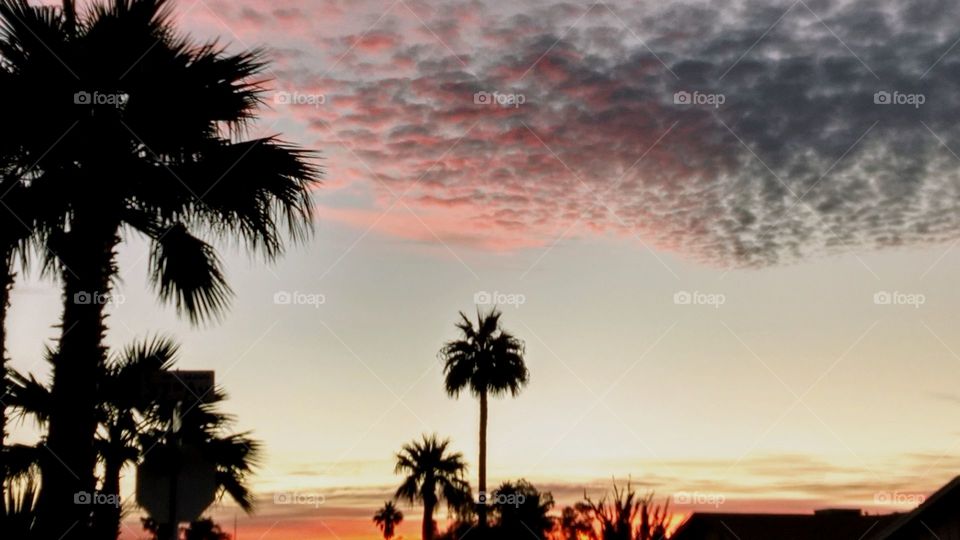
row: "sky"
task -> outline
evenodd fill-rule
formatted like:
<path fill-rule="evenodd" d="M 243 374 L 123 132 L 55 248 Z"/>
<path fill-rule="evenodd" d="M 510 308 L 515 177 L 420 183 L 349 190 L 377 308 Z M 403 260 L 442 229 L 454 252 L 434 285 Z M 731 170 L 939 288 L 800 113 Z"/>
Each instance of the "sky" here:
<path fill-rule="evenodd" d="M 183 369 L 215 369 L 239 428 L 264 441 L 267 455 L 252 484 L 258 494 L 257 514 L 247 517 L 225 501 L 213 513 L 230 530 L 236 517 L 241 539 L 377 538 L 370 516 L 397 486 L 391 460 L 402 445 L 423 433 L 439 433 L 465 454 L 475 483 L 479 412 L 473 399 L 446 397 L 437 352 L 455 334 L 457 312 L 501 306 L 504 326 L 524 340 L 531 381 L 521 395 L 491 403 L 488 461 L 492 483 L 525 477 L 569 505 L 587 492 L 598 498 L 615 478 L 670 499 L 674 511 L 797 511 L 838 506 L 885 512 L 907 509 L 960 472 L 959 336 L 955 269 L 960 265 L 959 152 L 960 49 L 955 24 L 960 4 L 936 0 L 913 6 L 889 1 L 602 2 L 179 0 L 175 11 L 179 27 L 200 40 L 217 39 L 231 51 L 261 46 L 269 59 L 263 113 L 249 135 L 276 134 L 319 153 L 326 177 L 315 193 L 316 235 L 269 266 L 227 245 L 222 252 L 236 296 L 226 320 L 196 329 L 156 302 L 146 282 L 147 245 L 131 234 L 119 252 L 120 281 L 108 321 L 111 346 L 158 333 L 177 336 Z M 15 367 L 45 375 L 42 348 L 57 335 L 58 288 L 29 274 L 14 288 L 9 350 Z M 419 507 L 406 507 L 405 537 L 417 537 Z M 123 538 L 143 537 L 133 514 Z M 30 441 L 36 431 L 24 423 L 13 435 Z M 276 494 L 292 494 L 297 504 L 277 504 Z M 132 493 L 133 470 L 126 471 L 125 492 Z"/>

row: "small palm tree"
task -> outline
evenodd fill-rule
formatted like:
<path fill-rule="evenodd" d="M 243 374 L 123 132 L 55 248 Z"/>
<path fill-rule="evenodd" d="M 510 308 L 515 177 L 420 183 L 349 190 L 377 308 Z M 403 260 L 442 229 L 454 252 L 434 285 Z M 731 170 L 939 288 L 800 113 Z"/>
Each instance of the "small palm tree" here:
<path fill-rule="evenodd" d="M 484 316 L 478 310 L 476 327 L 464 313 L 460 312 L 461 321 L 456 324 L 461 333 L 460 339 L 448 342 L 441 350 L 440 356 L 444 364 L 445 388 L 449 396 L 458 397 L 461 391 L 468 389 L 480 402 L 479 463 L 479 489 L 481 497 L 478 503 L 478 515 L 480 527 L 486 527 L 487 510 L 485 500 L 487 475 L 486 461 L 488 409 L 488 396 L 497 396 L 509 393 L 515 397 L 528 382 L 529 374 L 524 361 L 524 343 L 499 326 L 501 313 L 495 309 Z"/>
<path fill-rule="evenodd" d="M 402 522 L 404 517 L 402 512 L 397 508 L 392 501 L 388 501 L 373 515 L 373 521 L 382 532 L 385 540 L 391 540 L 395 535 L 395 528 Z"/>
<path fill-rule="evenodd" d="M 449 439 L 441 440 L 435 435 L 423 435 L 422 440 L 409 443 L 396 455 L 395 473 L 406 475 L 394 497 L 411 503 L 420 502 L 424 507 L 424 514 L 422 526 L 422 540 L 433 540 L 436 528 L 433 517 L 436 506 L 444 500 L 450 508 L 457 508 L 466 504 L 470 499 L 470 487 L 463 477 L 467 468 L 461 453 L 448 453 Z"/>
<path fill-rule="evenodd" d="M 169 440 L 176 405 L 156 396 L 145 395 L 142 391 L 143 383 L 172 368 L 177 358 L 179 347 L 172 339 L 157 337 L 132 344 L 110 360 L 98 376 L 98 426 L 95 446 L 103 473 L 99 490 L 102 494 L 120 496 L 120 476 L 125 468 L 137 462 L 149 452 L 158 452 Z M 253 496 L 246 479 L 259 462 L 262 445 L 247 433 L 231 434 L 226 431 L 233 419 L 216 408 L 227 397 L 221 390 L 213 390 L 205 396 L 204 403 L 189 408 L 180 417 L 178 437 L 199 447 L 205 458 L 215 466 L 219 498 L 228 495 L 246 512 L 253 511 Z M 31 375 L 24 375 L 10 369 L 11 391 L 9 403 L 19 414 L 32 416 L 40 427 L 46 427 L 52 406 L 52 394 L 49 387 Z M 97 505 L 93 517 L 94 529 L 87 537 L 103 540 L 116 540 L 121 524 L 121 508 L 114 505 Z M 13 447 L 16 463 L 37 463 L 46 452 L 29 451 L 28 447 Z M 47 360 L 51 361 L 55 353 L 47 350 Z"/>

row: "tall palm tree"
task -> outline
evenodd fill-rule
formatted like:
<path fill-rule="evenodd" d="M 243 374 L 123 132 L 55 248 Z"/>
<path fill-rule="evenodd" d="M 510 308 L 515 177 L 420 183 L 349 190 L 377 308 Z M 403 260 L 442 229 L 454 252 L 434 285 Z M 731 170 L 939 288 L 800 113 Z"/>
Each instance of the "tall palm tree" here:
<path fill-rule="evenodd" d="M 382 532 L 385 540 L 391 540 L 395 535 L 395 528 L 402 522 L 404 517 L 402 512 L 397 508 L 392 501 L 388 501 L 373 515 L 373 521 Z"/>
<path fill-rule="evenodd" d="M 460 331 L 460 338 L 445 344 L 439 353 L 444 364 L 445 388 L 449 396 L 458 397 L 461 391 L 467 389 L 480 400 L 479 462 L 479 486 L 480 498 L 477 505 L 480 528 L 485 528 L 487 524 L 487 511 L 485 498 L 487 477 L 486 460 L 488 410 L 488 396 L 501 396 L 506 393 L 516 396 L 529 381 L 529 373 L 524 362 L 524 342 L 500 327 L 501 313 L 494 308 L 486 316 L 477 311 L 476 327 L 464 313 L 460 312 L 461 321 L 455 325 Z"/>
<path fill-rule="evenodd" d="M 64 297 L 61 334 L 54 363 L 53 401 L 46 447 L 54 457 L 44 466 L 40 510 L 46 537 L 84 537 L 90 517 L 71 500 L 74 492 L 92 489 L 94 481 L 96 414 L 96 372 L 106 361 L 105 306 L 117 274 L 115 255 L 122 233 L 137 233 L 151 241 L 150 278 L 161 300 L 172 303 L 195 324 L 221 317 L 231 295 L 212 247 L 200 235 L 226 240 L 237 239 L 270 261 L 282 253 L 285 233 L 297 240 L 307 237 L 312 225 L 310 191 L 319 174 L 307 153 L 272 137 L 248 139 L 242 136 L 256 116 L 263 89 L 257 80 L 266 68 L 260 51 L 228 54 L 216 44 L 197 44 L 177 33 L 171 23 L 171 3 L 165 0 L 118 0 L 94 4 L 78 14 L 68 0 L 61 9 L 28 5 L 25 0 L 0 0 L 0 65 L 7 74 L 0 92 L 5 121 L 2 148 L 13 147 L 22 163 L 36 164 L 36 186 L 49 196 L 49 205 L 64 216 L 63 230 L 50 236 L 47 270 L 62 278 Z M 25 101 L 43 103 L 43 107 L 21 107 Z"/>
<path fill-rule="evenodd" d="M 120 497 L 120 478 L 124 469 L 169 441 L 175 405 L 159 396 L 145 395 L 140 389 L 145 381 L 156 380 L 156 375 L 173 368 L 180 347 L 170 339 L 157 337 L 132 344 L 110 360 L 98 376 L 98 425 L 96 447 L 103 474 L 98 488 L 103 495 Z M 226 494 L 248 513 L 253 510 L 253 497 L 247 481 L 248 476 L 259 462 L 262 451 L 261 443 L 249 437 L 249 433 L 229 434 L 228 428 L 233 419 L 218 410 L 218 404 L 227 398 L 223 391 L 216 390 L 205 396 L 202 404 L 188 404 L 180 419 L 180 437 L 198 446 L 204 457 L 215 466 L 219 499 Z M 49 419 L 53 401 L 50 388 L 31 375 L 25 375 L 11 370 L 11 404 L 19 413 L 32 415 L 40 426 L 45 426 Z M 93 532 L 87 536 L 101 540 L 115 540 L 120 530 L 121 507 L 112 505 L 96 505 L 93 515 Z M 48 352 L 48 362 L 55 353 Z M 20 453 L 29 456 L 23 448 Z"/>
<path fill-rule="evenodd" d="M 438 504 L 444 500 L 452 509 L 467 504 L 470 498 L 469 485 L 463 477 L 467 468 L 461 453 L 448 453 L 449 439 L 439 440 L 436 435 L 423 435 L 421 440 L 404 445 L 396 457 L 395 473 L 405 475 L 403 480 L 395 495 L 397 499 L 412 503 L 419 502 L 423 504 L 424 512 L 422 527 L 422 540 L 433 540 L 436 530 L 433 514 Z"/>

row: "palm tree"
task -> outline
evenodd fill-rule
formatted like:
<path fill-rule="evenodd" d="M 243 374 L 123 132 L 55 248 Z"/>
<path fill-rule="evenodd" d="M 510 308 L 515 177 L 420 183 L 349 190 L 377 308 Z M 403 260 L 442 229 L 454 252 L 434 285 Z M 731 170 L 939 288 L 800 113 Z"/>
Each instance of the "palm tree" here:
<path fill-rule="evenodd" d="M 106 366 L 99 383 L 101 401 L 98 414 L 99 423 L 95 443 L 97 454 L 103 466 L 103 475 L 100 491 L 106 495 L 120 497 L 120 480 L 123 469 L 128 465 L 136 463 L 142 454 L 138 439 L 140 432 L 148 426 L 151 419 L 147 416 L 156 406 L 152 399 L 143 393 L 143 382 L 149 380 L 154 375 L 170 369 L 175 361 L 179 346 L 171 340 L 159 338 L 131 344 L 122 353 Z M 102 540 L 114 539 L 118 536 L 121 518 L 121 507 L 112 505 L 99 505 L 94 509 L 94 536 Z"/>
<path fill-rule="evenodd" d="M 0 202 L 0 271 L 0 501 L 5 500 L 6 486 L 10 472 L 8 468 L 6 454 L 6 405 L 4 401 L 8 393 L 8 381 L 6 375 L 7 358 L 6 351 L 6 321 L 9 304 L 9 297 L 16 275 L 14 266 L 21 240 L 25 235 L 21 233 L 30 226 L 23 224 L 15 223 L 17 217 L 8 205 L 14 202 L 7 199 L 13 191 L 15 196 L 21 186 L 19 181 L 12 182 L 5 176 L 0 179 L 0 195 L 4 195 Z"/>
<path fill-rule="evenodd" d="M 165 0 L 115 0 L 75 14 L 72 2 L 65 1 L 63 9 L 28 5 L 25 0 L 0 0 L 0 65 L 6 73 L 0 93 L 0 102 L 14 104 L 4 110 L 5 128 L 1 148 L 14 148 L 19 161 L 36 165 L 36 187 L 49 196 L 49 205 L 64 217 L 63 228 L 50 234 L 47 270 L 62 278 L 64 297 L 61 334 L 54 362 L 53 398 L 47 443 L 52 459 L 44 466 L 40 508 L 45 537 L 83 538 L 89 520 L 82 507 L 71 503 L 74 492 L 92 490 L 94 482 L 96 414 L 96 373 L 106 361 L 105 306 L 117 273 L 115 254 L 122 233 L 137 233 L 151 241 L 150 278 L 161 300 L 172 303 L 195 324 L 221 317 L 231 295 L 212 247 L 198 234 L 226 240 L 238 238 L 253 251 L 272 261 L 283 252 L 285 232 L 298 241 L 306 237 L 312 227 L 310 190 L 319 176 L 307 153 L 271 137 L 244 139 L 245 128 L 255 119 L 263 89 L 257 81 L 266 66 L 259 51 L 228 54 L 216 44 L 197 44 L 177 34 L 171 23 L 171 3 Z M 26 99 L 44 104 L 33 109 L 15 105 Z"/>
<path fill-rule="evenodd" d="M 397 508 L 392 501 L 388 501 L 373 515 L 373 521 L 379 528 L 382 532 L 385 540 L 390 540 L 395 536 L 395 527 L 402 522 L 404 517 L 402 512 Z"/>
<path fill-rule="evenodd" d="M 524 361 L 524 342 L 500 327 L 500 312 L 493 308 L 486 316 L 477 311 L 477 322 L 476 327 L 464 313 L 460 312 L 461 321 L 456 324 L 461 334 L 460 338 L 446 343 L 439 353 L 444 364 L 445 388 L 449 396 L 458 397 L 461 391 L 468 388 L 480 401 L 479 464 L 479 486 L 480 496 L 477 507 L 480 527 L 485 528 L 487 524 L 486 493 L 486 460 L 488 405 L 488 396 L 498 396 L 508 393 L 515 397 L 528 382 L 529 374 Z"/>
<path fill-rule="evenodd" d="M 412 503 L 421 502 L 425 508 L 422 526 L 422 540 L 433 540 L 436 528 L 433 517 L 434 511 L 440 501 L 445 501 L 449 507 L 454 508 L 464 505 L 470 500 L 469 485 L 463 477 L 467 468 L 461 453 L 448 453 L 449 439 L 441 440 L 435 435 L 423 435 L 421 440 L 404 445 L 396 457 L 395 473 L 406 475 L 394 496 L 398 499 Z"/>
<path fill-rule="evenodd" d="M 7 407 L 5 400 L 9 392 L 9 381 L 5 375 L 7 363 L 6 321 L 10 304 L 10 294 L 16 278 L 18 266 L 27 269 L 31 251 L 43 244 L 45 236 L 52 224 L 43 220 L 50 217 L 46 212 L 46 204 L 30 186 L 29 178 L 31 171 L 18 167 L 9 149 L 0 147 L 0 266 L 0 334 L 0 500 L 3 500 L 7 482 L 16 475 L 9 462 L 9 450 L 6 445 Z M 0 85 L 3 85 L 3 71 L 0 69 Z"/>
<path fill-rule="evenodd" d="M 98 425 L 96 446 L 103 473 L 99 491 L 105 495 L 120 496 L 120 480 L 123 469 L 169 443 L 175 405 L 159 396 L 145 395 L 140 389 L 145 381 L 156 381 L 156 376 L 173 368 L 180 347 L 170 339 L 158 337 L 131 344 L 109 361 L 98 377 Z M 246 512 L 253 511 L 253 497 L 246 479 L 259 462 L 262 451 L 261 442 L 249 438 L 249 433 L 230 434 L 226 431 L 233 419 L 216 408 L 227 396 L 220 390 L 214 390 L 204 397 L 202 404 L 191 404 L 180 417 L 180 430 L 178 436 L 200 448 L 205 458 L 215 465 L 219 499 L 228 494 Z M 48 423 L 53 400 L 50 389 L 31 375 L 24 375 L 11 370 L 11 406 L 20 413 L 32 415 L 41 427 Z M 92 537 L 101 540 L 116 540 L 120 528 L 121 508 L 113 505 L 99 505 L 94 508 Z M 50 362 L 54 353 L 48 350 L 47 358 Z M 24 449 L 20 449 L 20 455 L 29 456 Z M 17 461 L 24 462 L 28 458 L 22 457 Z"/>

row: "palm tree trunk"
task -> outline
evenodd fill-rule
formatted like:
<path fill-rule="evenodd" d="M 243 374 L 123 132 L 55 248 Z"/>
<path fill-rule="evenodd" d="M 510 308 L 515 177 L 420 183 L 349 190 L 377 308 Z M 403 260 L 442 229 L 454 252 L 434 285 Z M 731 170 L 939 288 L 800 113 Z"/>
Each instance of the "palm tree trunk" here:
<path fill-rule="evenodd" d="M 487 491 L 486 458 L 487 436 L 488 408 L 488 396 L 486 390 L 483 390 L 480 395 L 480 423 L 479 446 L 479 489 L 480 493 L 486 495 Z M 487 506 L 485 498 L 484 500 L 478 500 L 477 508 L 478 512 L 479 527 L 483 529 L 487 527 Z"/>
<path fill-rule="evenodd" d="M 433 518 L 434 508 L 435 504 L 433 501 L 425 500 L 424 503 L 424 516 L 422 524 L 422 540 L 433 540 L 434 532 L 435 528 Z"/>
<path fill-rule="evenodd" d="M 56 254 L 60 259 L 64 289 L 64 302 L 59 349 L 54 357 L 51 413 L 47 440 L 48 458 L 42 466 L 43 478 L 38 514 L 41 537 L 69 540 L 90 538 L 91 506 L 74 502 L 84 497 L 80 493 L 92 494 L 95 486 L 94 471 L 96 460 L 94 437 L 97 424 L 96 411 L 97 373 L 105 360 L 104 333 L 104 307 L 110 291 L 110 280 L 115 271 L 114 250 L 118 242 L 117 226 L 89 216 L 76 215 L 63 246 Z"/>
<path fill-rule="evenodd" d="M 120 477 L 123 465 L 122 457 L 110 455 L 104 461 L 104 477 L 101 491 L 108 501 L 112 500 L 117 501 L 118 505 L 104 504 L 95 507 L 95 517 L 96 537 L 100 540 L 116 540 L 120 532 L 121 510 L 119 505 Z"/>
<path fill-rule="evenodd" d="M 8 381 L 6 375 L 7 362 L 6 349 L 6 328 L 5 324 L 9 306 L 9 299 L 10 291 L 14 282 L 15 276 L 12 270 L 12 247 L 6 246 L 2 254 L 4 267 L 0 271 L 0 501 L 6 501 L 6 492 L 7 466 L 5 449 L 6 445 L 6 407 L 4 403 L 8 390 Z"/>

